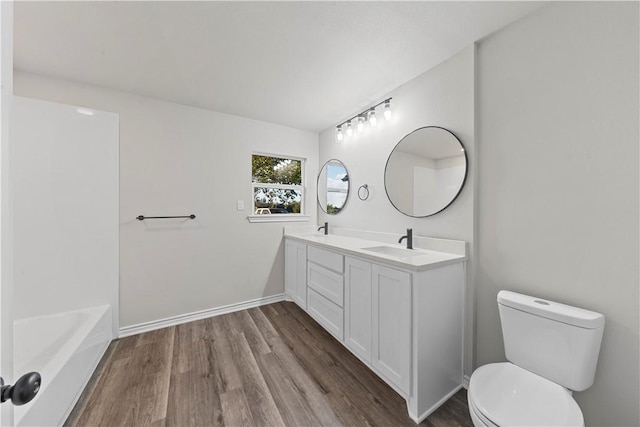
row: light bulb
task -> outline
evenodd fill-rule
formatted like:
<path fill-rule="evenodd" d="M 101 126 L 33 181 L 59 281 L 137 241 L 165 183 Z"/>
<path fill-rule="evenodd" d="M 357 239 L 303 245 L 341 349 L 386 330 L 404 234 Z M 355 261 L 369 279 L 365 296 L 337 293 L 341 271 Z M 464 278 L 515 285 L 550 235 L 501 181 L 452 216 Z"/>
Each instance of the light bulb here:
<path fill-rule="evenodd" d="M 365 118 L 362 116 L 358 116 L 358 121 L 357 128 L 358 132 L 362 132 L 364 130 L 365 126 Z"/>
<path fill-rule="evenodd" d="M 351 121 L 348 121 L 347 124 L 347 128 L 346 133 L 347 137 L 351 137 L 353 133 L 353 129 L 351 123 Z"/>
<path fill-rule="evenodd" d="M 338 126 L 337 130 L 336 139 L 337 142 L 342 142 L 344 138 L 344 136 L 342 130 L 342 126 Z"/>
<path fill-rule="evenodd" d="M 392 113 L 391 112 L 390 100 L 386 100 L 384 106 L 384 116 L 386 120 L 390 120 L 391 118 Z"/>
<path fill-rule="evenodd" d="M 372 127 L 375 127 L 377 124 L 377 120 L 375 112 L 376 111 L 372 108 L 370 111 L 369 116 L 369 122 Z"/>

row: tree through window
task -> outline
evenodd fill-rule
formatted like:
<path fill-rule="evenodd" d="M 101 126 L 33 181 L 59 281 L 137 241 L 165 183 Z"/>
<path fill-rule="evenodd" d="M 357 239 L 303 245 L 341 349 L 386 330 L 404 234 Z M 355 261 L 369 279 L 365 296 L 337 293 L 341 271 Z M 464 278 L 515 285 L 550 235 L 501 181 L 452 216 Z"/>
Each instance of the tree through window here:
<path fill-rule="evenodd" d="M 284 157 L 252 154 L 252 178 L 254 214 L 302 214 L 304 193 L 303 180 L 303 160 Z"/>

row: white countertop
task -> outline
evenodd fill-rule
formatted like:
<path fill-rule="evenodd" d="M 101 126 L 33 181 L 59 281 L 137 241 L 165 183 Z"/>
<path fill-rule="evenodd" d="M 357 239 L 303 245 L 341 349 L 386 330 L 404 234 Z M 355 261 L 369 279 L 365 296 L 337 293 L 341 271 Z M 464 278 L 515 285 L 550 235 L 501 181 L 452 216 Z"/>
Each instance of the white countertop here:
<path fill-rule="evenodd" d="M 467 257 L 464 255 L 426 249 L 416 248 L 411 251 L 411 256 L 397 255 L 391 255 L 367 250 L 363 248 L 382 247 L 394 248 L 407 250 L 405 245 L 351 237 L 333 234 L 325 235 L 320 233 L 285 229 L 285 237 L 297 240 L 315 246 L 333 250 L 346 254 L 405 269 L 414 270 L 424 270 L 464 261 Z"/>

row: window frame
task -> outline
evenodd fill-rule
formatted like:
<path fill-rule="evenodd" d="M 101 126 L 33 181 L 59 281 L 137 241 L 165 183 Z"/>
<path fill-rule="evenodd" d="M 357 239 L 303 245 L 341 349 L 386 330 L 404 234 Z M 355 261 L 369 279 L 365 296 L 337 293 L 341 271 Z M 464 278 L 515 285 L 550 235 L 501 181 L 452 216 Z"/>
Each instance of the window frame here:
<path fill-rule="evenodd" d="M 247 217 L 250 222 L 285 222 L 308 221 L 309 217 L 306 213 L 306 198 L 307 194 L 306 187 L 306 158 L 288 155 L 259 152 L 251 152 L 251 165 L 253 161 L 253 156 L 257 156 L 270 157 L 282 159 L 289 159 L 295 161 L 300 161 L 301 181 L 301 185 L 283 184 L 277 184 L 253 182 L 253 168 L 251 168 L 251 214 Z M 300 205 L 300 213 L 274 214 L 264 215 L 266 214 L 255 214 L 256 209 L 255 202 L 255 194 L 256 188 L 269 188 L 300 191 L 301 196 Z"/>

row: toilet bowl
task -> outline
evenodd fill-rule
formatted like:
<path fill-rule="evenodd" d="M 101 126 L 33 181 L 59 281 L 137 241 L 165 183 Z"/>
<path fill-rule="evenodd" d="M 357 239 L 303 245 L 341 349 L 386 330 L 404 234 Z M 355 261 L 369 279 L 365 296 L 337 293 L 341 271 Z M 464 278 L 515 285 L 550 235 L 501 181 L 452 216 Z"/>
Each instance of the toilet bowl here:
<path fill-rule="evenodd" d="M 570 391 L 559 385 L 510 363 L 506 362 L 485 365 L 476 370 L 471 377 L 468 392 L 468 398 L 471 417 L 476 427 L 517 426 L 584 426 L 584 421 L 582 413 L 578 405 L 572 396 Z"/>
<path fill-rule="evenodd" d="M 572 391 L 583 391 L 593 384 L 605 322 L 603 314 L 538 298 L 507 291 L 500 291 L 497 297 L 507 362 L 484 365 L 474 371 L 470 379 L 468 391 L 468 401 L 471 418 L 476 427 L 533 426 L 585 426 L 582 412 L 572 395 Z"/>

